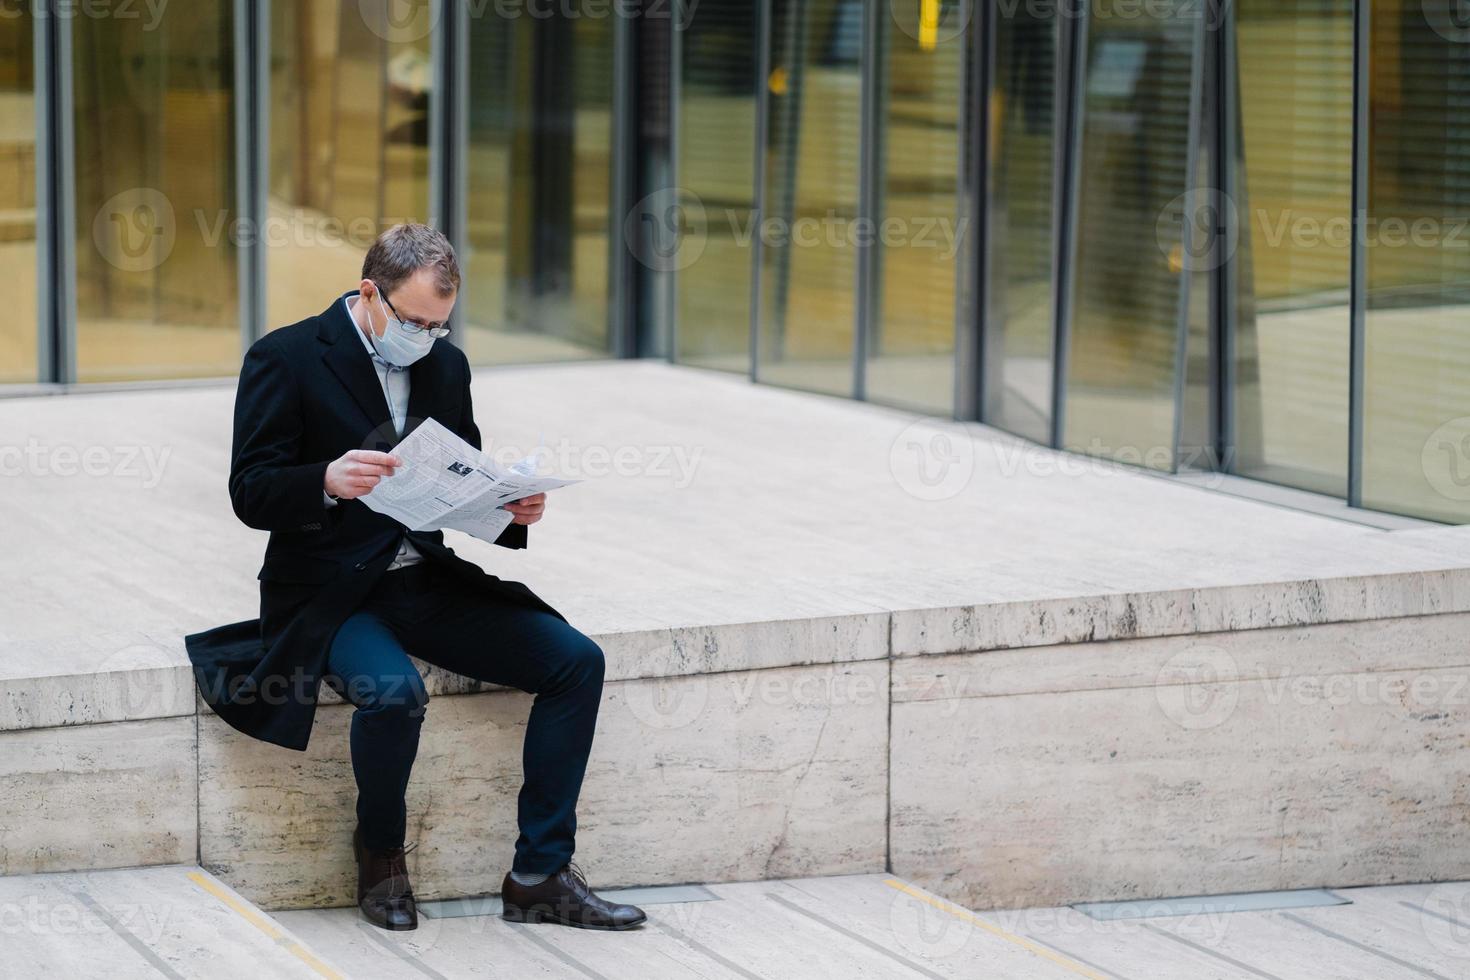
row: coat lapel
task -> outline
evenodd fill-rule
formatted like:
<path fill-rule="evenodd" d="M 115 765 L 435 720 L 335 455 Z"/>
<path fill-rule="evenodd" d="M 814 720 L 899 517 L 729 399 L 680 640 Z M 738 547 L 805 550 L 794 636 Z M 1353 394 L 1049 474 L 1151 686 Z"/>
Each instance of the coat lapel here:
<path fill-rule="evenodd" d="M 339 298 L 321 317 L 322 325 L 318 336 L 328 344 L 322 359 L 366 414 L 375 430 L 387 424 L 391 428 L 388 405 L 371 358 L 357 335 L 359 330 L 346 311 L 343 298 Z"/>

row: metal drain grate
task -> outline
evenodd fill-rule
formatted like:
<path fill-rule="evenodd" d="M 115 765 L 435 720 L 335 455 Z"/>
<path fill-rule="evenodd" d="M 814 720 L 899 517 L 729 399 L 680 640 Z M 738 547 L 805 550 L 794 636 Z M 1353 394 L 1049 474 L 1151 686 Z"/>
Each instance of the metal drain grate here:
<path fill-rule="evenodd" d="M 1323 889 L 1239 893 L 1204 896 L 1077 904 L 1071 907 L 1095 919 L 1107 921 L 1252 911 L 1278 910 L 1351 904 L 1349 900 Z"/>
<path fill-rule="evenodd" d="M 719 897 L 701 885 L 678 885 L 629 888 L 598 891 L 599 895 L 610 901 L 644 906 L 649 905 L 718 901 Z M 503 911 L 500 896 L 471 896 L 466 898 L 417 902 L 419 913 L 431 918 L 450 918 L 492 915 L 497 916 Z"/>

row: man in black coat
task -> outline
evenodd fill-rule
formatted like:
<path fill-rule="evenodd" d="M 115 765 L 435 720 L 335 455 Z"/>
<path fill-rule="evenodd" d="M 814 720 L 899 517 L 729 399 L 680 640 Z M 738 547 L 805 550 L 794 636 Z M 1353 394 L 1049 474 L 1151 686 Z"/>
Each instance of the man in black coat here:
<path fill-rule="evenodd" d="M 602 649 L 521 583 L 500 580 L 454 554 L 438 532 L 412 532 L 359 501 L 400 463 L 390 450 L 424 418 L 434 418 L 479 449 L 482 440 L 473 418 L 468 361 L 460 348 L 441 342 L 461 283 L 456 257 L 444 235 L 424 225 L 396 225 L 369 249 L 358 289 L 339 298 L 322 314 L 265 335 L 245 355 L 236 397 L 229 491 L 235 514 L 248 526 L 271 532 L 260 574 L 261 618 L 185 637 L 202 698 L 230 725 L 256 738 L 304 751 L 311 733 L 320 681 L 354 704 L 349 743 L 358 793 L 354 847 L 358 865 L 358 903 L 366 919 L 386 929 L 415 929 L 418 919 L 404 859 L 405 793 L 429 696 L 409 655 L 477 680 L 511 686 L 536 694 L 526 731 L 514 861 L 503 883 L 504 917 L 606 929 L 634 927 L 646 918 L 635 906 L 610 904 L 593 893 L 574 864 L 575 809 L 591 745 L 604 674 Z M 506 505 L 514 519 L 495 544 L 524 549 L 529 526 L 542 518 L 544 493 Z"/>

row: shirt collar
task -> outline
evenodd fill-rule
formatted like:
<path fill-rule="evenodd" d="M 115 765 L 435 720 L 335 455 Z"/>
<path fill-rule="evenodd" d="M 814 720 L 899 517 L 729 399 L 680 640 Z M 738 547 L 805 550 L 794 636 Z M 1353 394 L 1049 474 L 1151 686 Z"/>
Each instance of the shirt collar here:
<path fill-rule="evenodd" d="M 353 314 L 350 300 L 360 297 L 360 293 L 352 293 L 343 297 L 342 301 L 346 310 L 354 332 L 367 350 L 375 359 L 379 359 L 377 354 L 365 332 L 358 324 Z"/>

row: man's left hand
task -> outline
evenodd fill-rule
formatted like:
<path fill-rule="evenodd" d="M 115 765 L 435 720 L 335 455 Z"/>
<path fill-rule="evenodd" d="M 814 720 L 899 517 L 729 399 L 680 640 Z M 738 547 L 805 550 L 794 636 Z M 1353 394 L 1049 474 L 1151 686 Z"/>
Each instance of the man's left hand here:
<path fill-rule="evenodd" d="M 539 493 L 504 505 L 505 509 L 511 512 L 513 516 L 512 523 L 524 525 L 533 524 L 540 520 L 544 513 L 546 502 L 546 493 Z"/>

